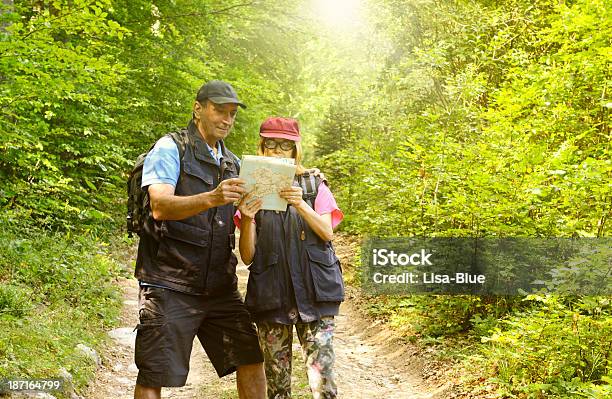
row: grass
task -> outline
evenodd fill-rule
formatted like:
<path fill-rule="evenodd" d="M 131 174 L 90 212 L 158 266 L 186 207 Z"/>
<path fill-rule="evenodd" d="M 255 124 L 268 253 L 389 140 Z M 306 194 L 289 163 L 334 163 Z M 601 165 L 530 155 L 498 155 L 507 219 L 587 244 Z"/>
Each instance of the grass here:
<path fill-rule="evenodd" d="M 94 362 L 75 348 L 79 343 L 98 350 L 107 340 L 104 330 L 117 322 L 121 305 L 120 288 L 115 283 L 118 276 L 124 274 L 117 261 L 111 257 L 111 246 L 104 240 L 88 234 L 78 235 L 54 233 L 31 227 L 4 223 L 5 228 L 0 233 L 0 330 L 0 378 L 52 378 L 60 376 L 63 369 L 72 375 L 72 383 L 77 392 L 86 385 L 94 375 L 95 367 Z"/>

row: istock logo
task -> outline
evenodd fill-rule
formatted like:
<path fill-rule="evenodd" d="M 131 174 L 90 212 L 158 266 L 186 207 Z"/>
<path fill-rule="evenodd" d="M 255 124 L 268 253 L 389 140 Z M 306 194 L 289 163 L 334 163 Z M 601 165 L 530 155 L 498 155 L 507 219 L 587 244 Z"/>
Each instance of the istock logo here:
<path fill-rule="evenodd" d="M 373 249 L 373 266 L 401 266 L 414 265 L 412 266 L 421 265 L 432 265 L 429 259 L 432 254 L 425 251 L 425 249 L 421 249 L 420 252 L 410 254 L 404 253 L 395 253 L 393 250 L 383 249 Z"/>

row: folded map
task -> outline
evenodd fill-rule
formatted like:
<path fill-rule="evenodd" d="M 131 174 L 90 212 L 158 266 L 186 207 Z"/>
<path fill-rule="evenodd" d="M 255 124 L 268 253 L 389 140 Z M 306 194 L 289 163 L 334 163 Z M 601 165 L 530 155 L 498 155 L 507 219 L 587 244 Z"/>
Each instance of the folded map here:
<path fill-rule="evenodd" d="M 279 196 L 279 190 L 292 186 L 296 170 L 295 159 L 245 155 L 242 159 L 241 164 L 241 170 L 239 176 L 247 182 L 245 186 L 248 192 L 254 192 L 254 199 L 262 198 L 263 202 L 262 209 L 269 210 L 286 211 L 287 205 L 287 201 L 283 199 Z"/>

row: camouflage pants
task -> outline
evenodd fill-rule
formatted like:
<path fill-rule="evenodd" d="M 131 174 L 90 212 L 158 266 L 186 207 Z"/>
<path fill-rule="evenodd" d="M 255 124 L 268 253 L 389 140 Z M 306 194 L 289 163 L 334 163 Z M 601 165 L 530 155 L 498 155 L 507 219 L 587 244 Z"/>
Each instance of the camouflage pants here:
<path fill-rule="evenodd" d="M 333 335 L 335 326 L 333 317 L 324 317 L 320 320 L 309 323 L 299 323 L 295 325 L 306 366 L 310 388 L 314 399 L 328 399 L 337 397 L 337 389 L 334 380 L 333 366 L 335 358 L 333 347 Z M 257 324 L 260 345 L 264 355 L 268 394 L 268 399 L 282 399 L 291 398 L 291 377 L 293 326 L 264 322 Z"/>

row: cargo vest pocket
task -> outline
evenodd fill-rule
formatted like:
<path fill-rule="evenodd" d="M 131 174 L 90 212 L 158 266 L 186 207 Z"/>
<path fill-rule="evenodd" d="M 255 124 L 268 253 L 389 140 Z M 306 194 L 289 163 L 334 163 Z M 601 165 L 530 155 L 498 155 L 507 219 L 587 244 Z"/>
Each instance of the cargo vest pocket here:
<path fill-rule="evenodd" d="M 158 249 L 157 258 L 160 270 L 163 273 L 170 279 L 184 282 L 195 281 L 202 265 L 206 264 L 208 253 L 208 247 L 209 231 L 180 221 L 163 221 L 161 229 L 161 238 Z"/>
<path fill-rule="evenodd" d="M 249 277 L 247 285 L 247 291 L 245 299 L 245 303 L 248 308 L 253 311 L 258 312 L 277 309 L 281 306 L 280 290 L 279 288 L 281 283 L 279 280 L 277 266 L 279 256 L 275 253 L 269 253 L 267 254 L 257 254 L 253 263 L 249 268 Z"/>
<path fill-rule="evenodd" d="M 315 293 L 315 297 L 318 302 L 338 302 L 344 300 L 344 286 L 340 269 L 340 262 L 332 250 L 323 250 L 320 248 L 310 246 L 306 248 L 309 260 Z"/>
<path fill-rule="evenodd" d="M 183 163 L 183 170 L 186 174 L 196 178 L 200 180 L 206 184 L 208 189 L 205 191 L 209 191 L 213 184 L 213 177 L 211 176 L 209 171 L 207 171 L 200 166 L 196 166 L 195 164 L 188 162 Z"/>

